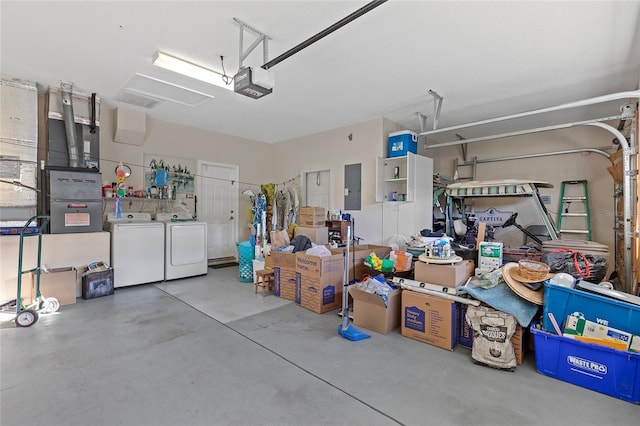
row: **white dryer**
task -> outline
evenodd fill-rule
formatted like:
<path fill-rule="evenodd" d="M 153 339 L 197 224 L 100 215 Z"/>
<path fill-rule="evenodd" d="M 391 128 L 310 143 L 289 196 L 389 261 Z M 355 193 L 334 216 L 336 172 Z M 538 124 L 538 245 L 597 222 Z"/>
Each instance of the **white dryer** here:
<path fill-rule="evenodd" d="M 107 222 L 111 235 L 111 261 L 114 272 L 114 288 L 161 281 L 164 279 L 164 224 L 152 221 L 150 213 L 123 213 L 122 218 L 118 218 L 115 214 L 110 213 L 107 217 Z"/>
<path fill-rule="evenodd" d="M 191 214 L 186 212 L 177 212 L 173 213 L 158 213 L 155 221 L 164 222 L 165 230 L 165 257 L 164 276 L 165 280 L 169 280 L 207 274 L 208 270 L 207 241 L 207 223 L 194 220 Z"/>

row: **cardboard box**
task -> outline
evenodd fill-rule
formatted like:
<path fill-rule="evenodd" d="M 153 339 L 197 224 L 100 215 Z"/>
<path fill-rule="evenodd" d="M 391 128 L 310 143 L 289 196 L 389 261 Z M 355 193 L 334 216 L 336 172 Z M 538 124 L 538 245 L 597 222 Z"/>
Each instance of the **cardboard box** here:
<path fill-rule="evenodd" d="M 326 210 L 322 207 L 307 207 L 301 207 L 300 210 L 299 225 L 305 227 L 324 227 L 327 216 L 326 215 Z"/>
<path fill-rule="evenodd" d="M 525 338 L 526 330 L 525 328 L 518 324 L 512 336 L 511 341 L 513 347 L 517 365 L 521 365 L 523 361 L 526 350 Z"/>
<path fill-rule="evenodd" d="M 300 282 L 299 274 L 294 270 L 284 268 L 276 267 L 274 269 L 274 295 L 284 299 L 293 301 L 300 304 L 300 293 L 299 280 Z"/>
<path fill-rule="evenodd" d="M 408 290 L 402 290 L 401 299 L 402 303 L 401 314 L 401 334 L 406 337 L 452 351 L 456 344 L 456 324 L 458 317 L 458 305 L 453 301 Z"/>
<path fill-rule="evenodd" d="M 286 269 L 292 271 L 296 270 L 296 253 L 285 252 L 271 251 L 269 257 L 272 262 L 272 265 L 274 269 L 278 267 L 282 269 Z M 268 263 L 265 259 L 265 265 Z"/>
<path fill-rule="evenodd" d="M 564 336 L 573 338 L 582 337 L 593 338 L 592 343 L 598 343 L 597 340 L 614 340 L 625 345 L 623 350 L 629 350 L 633 339 L 640 339 L 639 337 L 625 331 L 587 320 L 573 315 L 569 315 L 566 320 L 565 327 L 563 331 Z"/>
<path fill-rule="evenodd" d="M 452 287 L 458 287 L 464 285 L 469 277 L 473 276 L 475 272 L 475 266 L 473 261 L 469 260 L 464 260 L 454 264 L 429 264 L 419 261 L 415 262 L 414 271 L 414 280 L 416 281 Z"/>
<path fill-rule="evenodd" d="M 335 254 L 328 256 L 321 256 L 309 255 L 303 252 L 296 253 L 296 271 L 307 277 L 314 278 L 318 278 L 322 277 L 330 280 L 339 279 L 342 283 L 344 272 L 344 253 L 340 250 L 331 252 Z"/>
<path fill-rule="evenodd" d="M 327 256 L 321 256 L 309 255 L 299 251 L 296 255 L 296 270 L 300 275 L 300 305 L 308 309 L 318 313 L 323 313 L 337 308 L 341 306 L 342 291 L 344 275 L 344 254 L 341 252 Z"/>
<path fill-rule="evenodd" d="M 23 304 L 28 305 L 32 303 L 35 297 L 35 291 L 33 281 L 30 282 L 27 276 L 23 276 L 21 282 L 20 297 Z M 10 294 L 11 299 L 17 295 L 17 279 L 16 284 L 14 289 Z"/>
<path fill-rule="evenodd" d="M 40 276 L 40 292 L 45 298 L 50 297 L 55 297 L 61 305 L 76 304 L 76 288 L 77 270 L 73 267 L 64 267 L 62 268 L 54 268 L 50 269 L 46 272 L 41 271 Z M 36 287 L 37 273 L 31 272 L 32 278 L 30 295 L 32 301 L 36 296 Z"/>
<path fill-rule="evenodd" d="M 349 271 L 348 280 L 361 280 L 363 276 L 367 274 L 367 271 L 365 267 L 364 262 L 369 255 L 373 252 L 380 258 L 382 259 L 388 256 L 392 248 L 388 246 L 373 245 L 371 244 L 364 244 L 362 245 L 357 245 L 350 248 Z M 341 248 L 342 249 L 333 249 L 331 253 L 341 253 L 345 250 Z"/>
<path fill-rule="evenodd" d="M 383 334 L 387 334 L 400 326 L 401 320 L 400 314 L 401 306 L 401 289 L 396 289 L 390 292 L 386 307 L 383 300 L 380 296 L 360 290 L 355 286 L 349 286 L 349 292 L 353 300 L 353 324 Z"/>
<path fill-rule="evenodd" d="M 331 274 L 321 277 L 313 277 L 302 274 L 298 274 L 300 299 L 300 306 L 317 313 L 323 313 L 342 307 L 343 282 L 343 277 L 337 278 Z"/>
<path fill-rule="evenodd" d="M 328 244 L 328 227 L 324 226 L 319 227 L 315 227 L 297 226 L 294 231 L 294 236 L 302 235 L 308 237 L 312 243 L 320 245 L 324 245 Z"/>
<path fill-rule="evenodd" d="M 317 216 L 322 215 L 326 220 L 326 211 L 324 207 L 303 206 L 301 207 L 300 208 L 300 215 L 306 215 Z"/>
<path fill-rule="evenodd" d="M 459 311 L 457 342 L 460 346 L 470 349 L 472 349 L 473 343 L 473 330 L 467 323 L 465 319 L 466 312 L 468 304 L 460 304 Z M 513 347 L 517 365 L 521 365 L 528 348 L 527 347 L 525 335 L 528 334 L 527 330 L 518 324 L 511 339 L 511 342 Z"/>

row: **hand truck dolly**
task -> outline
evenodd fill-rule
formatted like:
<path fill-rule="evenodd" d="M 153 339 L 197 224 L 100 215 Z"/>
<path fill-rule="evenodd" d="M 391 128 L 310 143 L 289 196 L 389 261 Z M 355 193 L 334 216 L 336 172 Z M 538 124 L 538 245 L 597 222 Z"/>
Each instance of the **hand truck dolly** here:
<path fill-rule="evenodd" d="M 57 311 L 60 306 L 59 301 L 53 297 L 45 298 L 42 294 L 40 288 L 41 262 L 42 236 L 50 220 L 50 216 L 32 216 L 25 224 L 20 232 L 18 259 L 17 294 L 16 303 L 16 313 L 15 322 L 18 327 L 28 327 L 34 324 L 39 318 L 39 313 L 52 313 Z M 37 257 L 37 263 L 35 268 L 23 270 L 23 261 L 24 241 L 25 237 L 34 237 L 38 236 Z M 27 305 L 22 300 L 22 274 L 31 272 L 35 272 L 36 277 L 35 296 Z M 30 224 L 40 222 L 36 232 L 30 232 Z"/>

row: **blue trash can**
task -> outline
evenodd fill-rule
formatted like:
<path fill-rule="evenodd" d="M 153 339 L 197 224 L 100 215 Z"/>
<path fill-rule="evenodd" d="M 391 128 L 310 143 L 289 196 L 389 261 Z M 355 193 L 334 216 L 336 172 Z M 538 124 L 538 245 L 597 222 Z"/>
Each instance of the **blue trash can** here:
<path fill-rule="evenodd" d="M 254 247 L 249 240 L 238 243 L 237 242 L 237 246 L 239 258 L 239 282 L 253 283 L 253 267 L 254 251 Z"/>

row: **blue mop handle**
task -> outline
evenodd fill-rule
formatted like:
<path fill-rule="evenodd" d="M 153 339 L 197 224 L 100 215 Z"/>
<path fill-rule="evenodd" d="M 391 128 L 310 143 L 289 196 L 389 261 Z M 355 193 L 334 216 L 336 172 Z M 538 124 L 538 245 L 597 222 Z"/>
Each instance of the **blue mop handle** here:
<path fill-rule="evenodd" d="M 348 289 L 348 279 L 349 257 L 349 250 L 351 242 L 351 226 L 348 225 L 346 228 L 346 237 L 347 244 L 344 253 L 343 289 L 342 312 L 343 317 L 342 330 L 345 331 L 348 329 L 349 325 Z"/>

